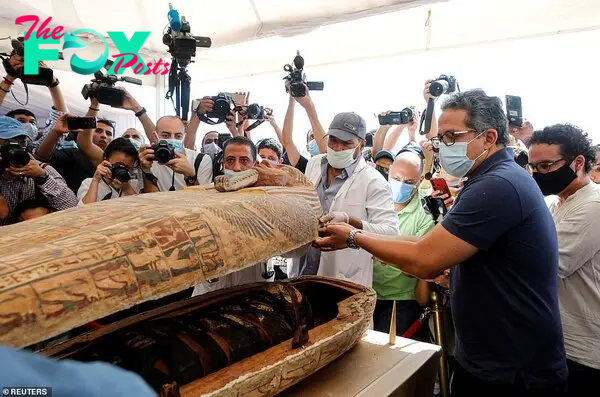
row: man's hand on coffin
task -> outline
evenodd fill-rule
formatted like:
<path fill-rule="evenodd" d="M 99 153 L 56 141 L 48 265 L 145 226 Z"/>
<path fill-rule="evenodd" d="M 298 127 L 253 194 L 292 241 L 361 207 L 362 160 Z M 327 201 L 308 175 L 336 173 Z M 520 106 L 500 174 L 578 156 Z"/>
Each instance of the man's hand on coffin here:
<path fill-rule="evenodd" d="M 355 228 L 345 223 L 330 223 L 319 229 L 319 237 L 313 242 L 313 246 L 318 247 L 321 251 L 328 252 L 348 248 L 348 239 L 351 231 L 356 230 Z"/>
<path fill-rule="evenodd" d="M 349 223 L 349 217 L 347 213 L 343 212 L 330 212 L 330 213 L 323 216 L 319 219 L 320 226 L 323 227 L 327 224 L 332 223 Z"/>
<path fill-rule="evenodd" d="M 154 151 L 150 145 L 144 145 L 140 148 L 139 157 L 141 170 L 145 173 L 150 173 L 151 171 L 152 164 L 154 160 Z"/>
<path fill-rule="evenodd" d="M 17 168 L 15 167 L 9 167 L 8 170 L 13 176 L 18 177 L 25 177 L 36 178 L 42 176 L 47 172 L 40 166 L 40 163 L 35 159 L 31 153 L 29 153 L 30 159 L 29 163 L 26 166 Z"/>
<path fill-rule="evenodd" d="M 108 162 L 108 161 L 104 161 L 98 165 L 95 172 L 93 177 L 96 182 L 100 182 L 104 179 L 105 181 L 109 181 L 112 179 L 112 175 L 110 167 L 111 167 L 111 163 Z"/>
<path fill-rule="evenodd" d="M 0 196 L 0 220 L 3 220 L 9 217 L 10 212 L 7 201 L 1 194 Z"/>
<path fill-rule="evenodd" d="M 184 175 L 184 177 L 194 177 L 195 173 L 193 166 L 189 162 L 185 154 L 179 152 L 175 152 L 176 158 L 169 161 L 165 164 L 170 168 L 176 173 Z"/>

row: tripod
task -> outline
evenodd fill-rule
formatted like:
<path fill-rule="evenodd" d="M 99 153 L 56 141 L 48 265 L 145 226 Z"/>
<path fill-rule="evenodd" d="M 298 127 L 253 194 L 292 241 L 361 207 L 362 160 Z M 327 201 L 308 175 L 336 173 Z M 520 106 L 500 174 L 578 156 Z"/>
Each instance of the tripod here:
<path fill-rule="evenodd" d="M 175 101 L 174 106 L 176 114 L 179 117 L 184 121 L 188 121 L 188 114 L 190 106 L 190 88 L 191 78 L 187 71 L 188 60 L 179 60 L 173 57 L 172 62 L 172 67 L 169 73 L 169 90 L 164 98 L 169 99 L 173 102 L 173 93 L 175 93 Z"/>

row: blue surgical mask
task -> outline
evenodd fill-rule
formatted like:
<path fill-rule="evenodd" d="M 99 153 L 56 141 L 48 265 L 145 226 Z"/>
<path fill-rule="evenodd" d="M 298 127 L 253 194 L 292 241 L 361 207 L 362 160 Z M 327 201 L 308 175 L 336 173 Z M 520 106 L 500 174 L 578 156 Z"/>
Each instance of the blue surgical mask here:
<path fill-rule="evenodd" d="M 184 151 L 183 142 L 182 140 L 171 139 L 167 139 L 165 140 L 175 151 L 179 152 L 183 152 Z"/>
<path fill-rule="evenodd" d="M 476 158 L 472 160 L 467 156 L 468 145 L 484 133 L 481 133 L 471 140 L 467 142 L 456 142 L 450 146 L 445 145 L 444 143 L 440 143 L 439 148 L 439 155 L 441 166 L 447 173 L 455 177 L 462 178 L 470 171 L 477 159 L 487 152 L 487 149 Z"/>
<path fill-rule="evenodd" d="M 416 188 L 416 186 L 412 184 L 404 183 L 390 177 L 389 182 L 391 186 L 393 201 L 398 204 L 404 204 L 410 200 Z"/>
<path fill-rule="evenodd" d="M 26 123 L 23 125 L 27 133 L 27 135 L 30 139 L 32 141 L 36 141 L 36 140 L 38 136 L 38 129 L 37 125 L 30 123 Z"/>
<path fill-rule="evenodd" d="M 136 149 L 137 150 L 139 151 L 141 147 L 141 143 L 135 139 L 129 138 L 128 140 L 131 142 Z"/>
<path fill-rule="evenodd" d="M 225 169 L 224 170 L 224 175 L 229 178 L 230 178 L 238 174 L 239 172 L 240 171 L 236 171 Z"/>
<path fill-rule="evenodd" d="M 312 156 L 316 156 L 320 154 L 320 151 L 317 144 L 315 140 L 314 139 L 310 141 L 308 146 L 308 150 L 311 155 Z"/>

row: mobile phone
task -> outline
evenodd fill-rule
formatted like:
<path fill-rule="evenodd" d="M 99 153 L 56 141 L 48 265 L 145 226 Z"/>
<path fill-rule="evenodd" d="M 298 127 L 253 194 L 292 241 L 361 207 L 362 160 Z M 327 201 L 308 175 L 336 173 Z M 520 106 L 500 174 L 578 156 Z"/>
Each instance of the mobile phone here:
<path fill-rule="evenodd" d="M 430 181 L 434 191 L 440 191 L 449 196 L 451 196 L 451 192 L 447 183 L 445 179 L 443 178 L 431 178 L 431 180 Z"/>
<path fill-rule="evenodd" d="M 508 121 L 510 126 L 517 127 L 522 127 L 523 121 L 522 105 L 521 101 L 521 97 L 518 96 L 506 95 L 506 109 Z"/>
<path fill-rule="evenodd" d="M 96 118 L 92 116 L 87 116 L 83 117 L 67 117 L 67 128 L 72 131 L 80 129 L 84 129 L 85 130 L 90 129 L 94 129 L 97 127 Z"/>

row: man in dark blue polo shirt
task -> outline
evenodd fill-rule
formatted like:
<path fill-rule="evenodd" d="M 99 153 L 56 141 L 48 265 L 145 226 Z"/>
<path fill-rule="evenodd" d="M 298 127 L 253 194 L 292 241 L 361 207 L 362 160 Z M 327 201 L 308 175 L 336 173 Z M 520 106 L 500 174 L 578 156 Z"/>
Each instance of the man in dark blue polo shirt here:
<path fill-rule="evenodd" d="M 555 228 L 541 192 L 532 178 L 514 162 L 512 151 L 504 146 L 508 143 L 507 121 L 499 98 L 487 96 L 483 91 L 475 90 L 454 95 L 444 103 L 438 125 L 438 135 L 433 144 L 438 146 L 442 167 L 451 175 L 469 178 L 444 221 L 423 238 L 387 237 L 364 233 L 344 224 L 329 224 L 315 243 L 325 251 L 349 247 L 365 249 L 381 260 L 419 278 L 432 279 L 451 267 L 451 307 L 457 336 L 456 355 L 458 366 L 452 377 L 451 396 L 528 396 L 551 397 L 563 394 L 567 371 L 557 296 L 558 247 Z"/>

